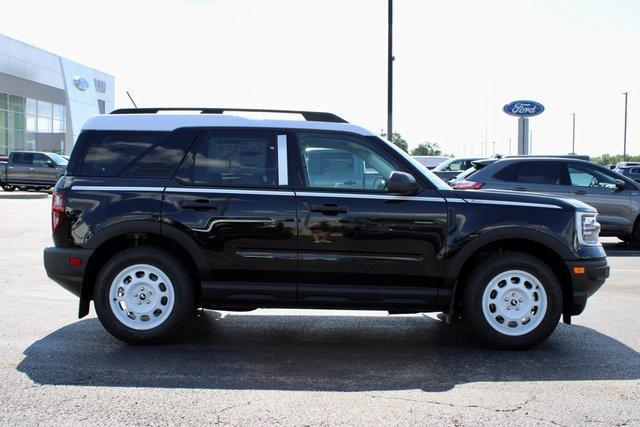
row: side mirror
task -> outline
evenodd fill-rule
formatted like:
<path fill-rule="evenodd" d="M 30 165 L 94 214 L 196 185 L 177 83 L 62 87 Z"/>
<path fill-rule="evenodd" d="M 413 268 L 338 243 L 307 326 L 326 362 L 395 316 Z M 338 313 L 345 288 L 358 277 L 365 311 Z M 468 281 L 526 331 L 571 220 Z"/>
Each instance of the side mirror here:
<path fill-rule="evenodd" d="M 55 168 L 56 165 L 55 164 L 52 160 L 47 160 L 45 164 L 46 164 L 47 167 L 51 168 Z"/>
<path fill-rule="evenodd" d="M 617 190 L 621 190 L 625 188 L 626 187 L 626 183 L 625 181 L 620 179 L 616 179 L 615 181 L 615 185 Z"/>
<path fill-rule="evenodd" d="M 404 195 L 411 195 L 416 193 L 418 188 L 415 178 L 411 175 L 407 173 L 398 171 L 393 171 L 387 183 L 388 192 L 393 194 Z"/>

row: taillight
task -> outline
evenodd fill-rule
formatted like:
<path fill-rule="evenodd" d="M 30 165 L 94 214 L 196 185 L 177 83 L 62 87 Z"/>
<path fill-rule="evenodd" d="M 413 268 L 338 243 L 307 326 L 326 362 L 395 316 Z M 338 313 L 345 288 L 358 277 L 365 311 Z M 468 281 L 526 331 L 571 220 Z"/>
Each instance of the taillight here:
<path fill-rule="evenodd" d="M 54 192 L 52 198 L 52 211 L 51 215 L 52 223 L 52 232 L 56 231 L 62 223 L 64 219 L 64 193 L 60 192 Z"/>
<path fill-rule="evenodd" d="M 455 181 L 450 183 L 451 187 L 455 189 L 463 189 L 467 190 L 472 189 L 477 189 L 481 188 L 484 184 L 483 182 L 479 182 L 464 180 L 458 180 L 460 181 Z"/>

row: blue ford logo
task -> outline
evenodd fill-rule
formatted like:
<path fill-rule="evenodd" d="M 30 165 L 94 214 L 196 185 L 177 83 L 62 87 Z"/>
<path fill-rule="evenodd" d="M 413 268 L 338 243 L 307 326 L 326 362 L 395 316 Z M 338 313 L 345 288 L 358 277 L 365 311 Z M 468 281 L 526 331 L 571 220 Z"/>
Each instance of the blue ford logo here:
<path fill-rule="evenodd" d="M 75 76 L 73 80 L 74 86 L 79 90 L 84 91 L 88 89 L 89 85 L 88 81 L 84 78 L 79 76 Z"/>
<path fill-rule="evenodd" d="M 543 105 L 537 102 L 533 101 L 519 100 L 521 101 L 514 101 L 508 104 L 503 107 L 503 111 L 508 114 L 513 116 L 524 117 L 530 117 L 538 115 L 542 113 L 545 109 Z"/>

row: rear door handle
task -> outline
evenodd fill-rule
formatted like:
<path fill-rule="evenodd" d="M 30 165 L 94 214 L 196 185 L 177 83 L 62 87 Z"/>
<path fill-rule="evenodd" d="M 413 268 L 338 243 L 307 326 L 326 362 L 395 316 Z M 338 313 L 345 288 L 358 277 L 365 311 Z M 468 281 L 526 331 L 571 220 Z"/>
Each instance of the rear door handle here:
<path fill-rule="evenodd" d="M 576 190 L 575 189 L 574 194 L 583 195 L 587 194 L 589 193 L 585 190 Z"/>
<path fill-rule="evenodd" d="M 527 188 L 525 187 L 517 186 L 519 187 L 514 187 L 514 190 L 519 191 L 527 191 Z"/>
<path fill-rule="evenodd" d="M 347 213 L 348 211 L 347 207 L 333 204 L 326 204 L 322 205 L 312 205 L 310 209 L 311 212 L 319 212 L 325 215 L 335 215 L 343 213 Z"/>
<path fill-rule="evenodd" d="M 218 207 L 212 204 L 206 199 L 199 199 L 194 201 L 184 202 L 180 205 L 185 209 L 191 209 L 201 211 L 216 210 Z"/>

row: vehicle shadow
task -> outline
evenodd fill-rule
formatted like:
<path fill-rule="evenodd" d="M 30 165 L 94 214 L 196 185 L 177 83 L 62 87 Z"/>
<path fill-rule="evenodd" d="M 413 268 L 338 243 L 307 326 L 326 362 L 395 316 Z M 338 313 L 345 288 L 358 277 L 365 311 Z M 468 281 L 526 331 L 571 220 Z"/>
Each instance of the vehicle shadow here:
<path fill-rule="evenodd" d="M 235 315 L 208 311 L 195 320 L 189 332 L 170 344 L 150 347 L 127 345 L 110 336 L 95 318 L 79 321 L 56 331 L 34 343 L 24 351 L 26 356 L 17 368 L 37 384 L 131 387 L 332 391 L 356 391 L 421 389 L 427 391 L 447 391 L 456 385 L 472 382 L 509 381 L 635 380 L 640 378 L 640 354 L 616 340 L 587 327 L 561 324 L 549 340 L 532 350 L 515 352 L 497 351 L 485 348 L 473 340 L 470 331 L 460 325 L 447 328 L 442 323 L 427 316 L 402 317 Z"/>

